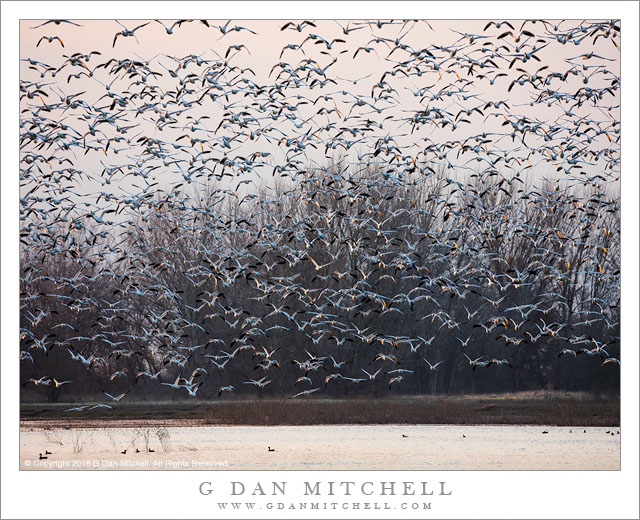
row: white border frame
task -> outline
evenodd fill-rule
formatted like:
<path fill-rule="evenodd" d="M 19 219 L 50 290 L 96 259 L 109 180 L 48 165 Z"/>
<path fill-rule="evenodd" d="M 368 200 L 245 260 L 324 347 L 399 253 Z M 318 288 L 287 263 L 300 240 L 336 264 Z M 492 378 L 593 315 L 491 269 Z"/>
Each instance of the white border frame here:
<path fill-rule="evenodd" d="M 258 481 L 288 481 L 292 487 L 299 480 L 446 481 L 453 494 L 449 497 L 432 497 L 432 511 L 407 512 L 406 517 L 471 518 L 638 518 L 638 175 L 638 62 L 638 2 L 338 2 L 6 2 L 2 3 L 2 104 L 1 137 L 3 174 L 1 178 L 2 281 L 2 379 L 2 518 L 112 518 L 123 517 L 152 518 L 211 518 L 234 513 L 213 507 L 217 499 L 200 495 L 197 488 L 202 481 L 211 481 L 214 488 L 227 491 L 231 480 Z M 552 18 L 622 19 L 622 225 L 623 232 L 622 263 L 622 359 L 622 471 L 610 472 L 279 472 L 97 472 L 18 472 L 18 358 L 16 352 L 18 313 L 18 175 L 18 110 L 19 18 L 148 18 L 150 7 L 157 18 L 269 18 L 286 19 L 327 18 L 395 18 L 486 19 L 499 14 L 501 19 Z M 389 518 L 389 511 L 344 510 L 311 512 L 261 509 L 253 514 L 261 518 L 296 518 L 302 514 L 314 518 Z M 246 517 L 248 512 L 242 509 L 232 517 Z"/>

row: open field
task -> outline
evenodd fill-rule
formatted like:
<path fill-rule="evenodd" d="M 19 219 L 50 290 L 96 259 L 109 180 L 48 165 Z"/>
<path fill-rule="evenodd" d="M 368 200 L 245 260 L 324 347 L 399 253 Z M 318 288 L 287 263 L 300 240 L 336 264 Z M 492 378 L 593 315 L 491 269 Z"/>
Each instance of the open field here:
<path fill-rule="evenodd" d="M 431 396 L 373 399 L 346 399 L 338 400 L 316 399 L 298 400 L 284 399 L 171 402 L 154 403 L 146 402 L 117 403 L 112 410 L 68 411 L 76 404 L 22 404 L 20 414 L 21 429 L 63 426 L 70 428 L 136 427 L 142 425 L 167 426 L 230 425 L 256 425 L 379 424 L 538 425 L 574 426 L 620 426 L 620 402 L 618 398 L 597 396 L 579 393 L 541 392 L 526 392 L 515 394 L 493 394 L 469 396 Z"/>

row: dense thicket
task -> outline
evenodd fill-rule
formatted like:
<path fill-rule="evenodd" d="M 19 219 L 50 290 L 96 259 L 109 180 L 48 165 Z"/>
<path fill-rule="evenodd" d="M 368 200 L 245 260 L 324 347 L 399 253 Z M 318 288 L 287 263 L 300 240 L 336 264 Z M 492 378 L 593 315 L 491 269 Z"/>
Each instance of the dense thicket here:
<path fill-rule="evenodd" d="M 23 363 L 22 380 L 50 375 L 74 381 L 74 397 L 98 394 L 102 389 L 129 390 L 139 397 L 170 398 L 183 393 L 161 385 L 203 366 L 201 397 L 216 397 L 221 386 L 233 385 L 239 394 L 280 395 L 319 386 L 327 397 L 359 394 L 508 391 L 545 388 L 615 391 L 618 384 L 618 368 L 601 365 L 606 358 L 619 355 L 619 201 L 580 189 L 560 190 L 551 182 L 535 188 L 499 176 L 463 185 L 441 173 L 399 179 L 377 167 L 353 172 L 340 162 L 311 172 L 295 186 L 264 187 L 253 200 L 222 199 L 216 188 L 188 193 L 178 200 L 148 199 L 139 216 L 119 226 L 113 253 L 107 254 L 71 232 L 43 237 L 39 256 L 34 248 L 23 257 L 22 351 L 29 351 L 34 363 Z M 103 358 L 86 367 L 71 358 L 74 352 Z M 261 391 L 243 382 L 264 377 L 272 382 Z M 509 360 L 510 365 L 481 366 L 492 358 Z M 163 368 L 158 380 L 149 382 L 139 371 L 153 374 Z M 332 374 L 367 380 L 355 383 L 342 377 L 324 382 Z M 566 348 L 580 354 L 557 356 Z M 109 381 L 116 369 L 127 373 Z M 94 226 L 93 237 L 100 237 L 100 226 Z M 379 371 L 374 383 L 366 375 Z M 55 398 L 55 386 L 44 389 Z M 466 357 L 480 362 L 474 368 Z"/>

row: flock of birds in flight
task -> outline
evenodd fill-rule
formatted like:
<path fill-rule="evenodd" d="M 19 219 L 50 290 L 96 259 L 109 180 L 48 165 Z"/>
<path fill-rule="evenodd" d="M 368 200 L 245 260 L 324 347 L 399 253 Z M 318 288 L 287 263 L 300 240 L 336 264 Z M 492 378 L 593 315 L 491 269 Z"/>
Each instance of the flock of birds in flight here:
<path fill-rule="evenodd" d="M 53 374 L 47 360 L 54 349 L 65 354 L 77 369 L 106 374 L 100 386 L 107 403 L 81 405 L 70 410 L 108 409 L 125 398 L 140 379 L 194 398 L 205 381 L 220 378 L 214 394 L 219 397 L 249 386 L 262 392 L 288 363 L 297 373 L 291 398 L 307 397 L 339 383 L 365 385 L 383 379 L 390 390 L 423 371 L 434 376 L 451 362 L 433 356 L 446 347 L 470 370 L 514 370 L 517 350 L 553 344 L 557 358 L 597 357 L 603 367 L 621 363 L 608 352 L 618 342 L 619 262 L 619 76 L 617 59 L 602 54 L 619 52 L 620 28 L 616 21 L 488 21 L 478 35 L 449 28 L 447 44 L 427 20 L 329 21 L 262 22 L 291 42 L 274 50 L 275 63 L 266 65 L 254 56 L 270 45 L 255 24 L 199 20 L 112 22 L 119 29 L 101 50 L 72 52 L 69 40 L 51 32 L 58 28 L 82 30 L 87 22 L 51 19 L 26 30 L 38 48 L 60 46 L 58 63 L 25 57 L 20 82 L 21 358 L 27 386 L 71 389 L 75 380 Z M 154 26 L 171 39 L 198 30 L 209 30 L 212 55 L 118 56 L 123 45 L 143 43 Z M 488 343 L 498 344 L 506 355 L 489 355 Z M 267 68 L 262 72 L 241 65 L 248 59 Z M 296 359 L 279 357 L 296 351 Z"/>

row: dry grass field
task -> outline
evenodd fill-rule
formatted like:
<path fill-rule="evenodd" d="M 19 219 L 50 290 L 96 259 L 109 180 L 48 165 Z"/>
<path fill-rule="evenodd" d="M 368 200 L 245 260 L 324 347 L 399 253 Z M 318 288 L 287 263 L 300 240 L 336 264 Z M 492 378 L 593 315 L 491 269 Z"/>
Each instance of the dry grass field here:
<path fill-rule="evenodd" d="M 143 424 L 184 426 L 207 425 L 254 425 L 259 426 L 280 425 L 349 424 L 450 424 L 469 425 L 478 424 L 584 426 L 620 426 L 620 402 L 618 398 L 578 393 L 543 392 L 525 392 L 514 394 L 492 394 L 468 396 L 412 396 L 377 399 L 343 399 L 339 400 L 317 399 L 296 400 L 284 399 L 166 402 L 159 403 L 145 402 L 117 403 L 112 410 L 98 409 L 94 410 L 70 411 L 76 404 L 22 404 L 20 413 L 21 426 L 63 425 L 69 427 L 137 426 Z"/>

